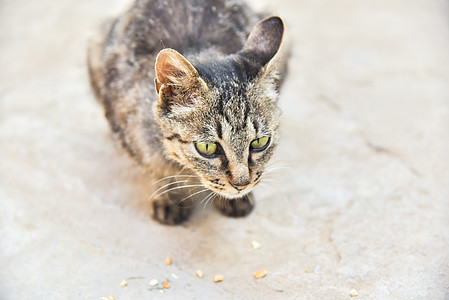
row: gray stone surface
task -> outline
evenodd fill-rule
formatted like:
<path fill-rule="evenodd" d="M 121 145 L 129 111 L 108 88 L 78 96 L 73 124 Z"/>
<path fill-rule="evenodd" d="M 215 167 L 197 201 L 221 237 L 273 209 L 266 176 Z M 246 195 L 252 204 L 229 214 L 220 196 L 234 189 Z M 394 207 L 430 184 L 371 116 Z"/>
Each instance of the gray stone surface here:
<path fill-rule="evenodd" d="M 356 288 L 360 299 L 449 299 L 449 5 L 447 1 L 409 0 L 323 0 L 279 1 L 276 10 L 286 21 L 288 33 L 286 40 L 292 44 L 291 71 L 281 98 L 283 111 L 282 142 L 266 182 L 256 189 L 257 206 L 253 214 L 243 219 L 228 219 L 210 208 L 199 207 L 191 221 L 180 227 L 161 227 L 148 216 L 148 198 L 151 183 L 112 140 L 102 111 L 91 95 L 86 75 L 85 56 L 88 36 L 105 17 L 114 15 L 127 6 L 128 0 L 32 1 L 18 0 L 0 2 L 0 299 L 98 299 L 111 295 L 118 299 L 350 299 L 349 291 Z M 171 287 L 163 292 L 149 287 L 148 281 L 170 279 Z M 268 269 L 267 278 L 253 279 L 253 271 Z M 226 277 L 222 283 L 213 283 L 215 273 Z M 253 250 L 251 240 L 260 241 L 262 249 Z M 193 273 L 200 268 L 206 276 L 200 280 Z M 174 257 L 172 266 L 165 265 L 166 256 Z M 121 279 L 129 279 L 127 287 L 120 287 Z"/>

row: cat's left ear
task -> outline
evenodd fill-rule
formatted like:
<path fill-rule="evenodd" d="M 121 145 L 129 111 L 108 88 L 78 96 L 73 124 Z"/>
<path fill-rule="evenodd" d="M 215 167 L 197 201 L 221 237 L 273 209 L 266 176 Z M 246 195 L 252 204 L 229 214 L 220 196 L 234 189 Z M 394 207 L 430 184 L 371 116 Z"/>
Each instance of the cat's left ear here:
<path fill-rule="evenodd" d="M 243 48 L 240 52 L 241 55 L 257 64 L 261 67 L 265 66 L 274 56 L 278 51 L 282 42 L 284 30 L 284 25 L 281 18 L 274 16 L 261 21 L 254 26 Z"/>

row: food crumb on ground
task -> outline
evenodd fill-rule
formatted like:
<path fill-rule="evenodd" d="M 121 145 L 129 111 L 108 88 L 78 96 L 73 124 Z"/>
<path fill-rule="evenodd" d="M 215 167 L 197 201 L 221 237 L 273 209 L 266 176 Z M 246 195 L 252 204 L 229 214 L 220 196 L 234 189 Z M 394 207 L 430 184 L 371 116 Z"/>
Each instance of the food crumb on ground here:
<path fill-rule="evenodd" d="M 172 273 L 171 276 L 175 279 L 179 279 L 179 276 L 175 275 L 177 274 Z"/>
<path fill-rule="evenodd" d="M 310 273 L 310 271 L 311 270 L 307 269 L 306 268 L 305 273 Z"/>
<path fill-rule="evenodd" d="M 149 285 L 153 287 L 157 285 L 158 284 L 158 280 L 156 279 L 154 279 L 150 281 L 149 284 Z"/>
<path fill-rule="evenodd" d="M 172 258 L 171 257 L 167 257 L 166 259 L 166 263 L 167 265 L 171 265 L 172 263 Z"/>
<path fill-rule="evenodd" d="M 267 275 L 267 271 L 265 270 L 259 270 L 261 271 L 256 271 L 254 274 L 254 278 L 259 279 L 263 278 Z"/>
<path fill-rule="evenodd" d="M 162 284 L 163 288 L 167 289 L 171 286 L 170 285 L 169 281 L 164 281 Z"/>
<path fill-rule="evenodd" d="M 359 296 L 358 291 L 355 289 L 351 289 L 349 293 L 349 294 L 351 297 L 355 297 Z"/>
<path fill-rule="evenodd" d="M 254 250 L 255 249 L 260 249 L 262 247 L 261 243 L 255 240 L 254 239 L 251 243 L 251 244 Z"/>
<path fill-rule="evenodd" d="M 122 280 L 120 285 L 123 287 L 127 286 L 127 281 L 126 280 Z"/>
<path fill-rule="evenodd" d="M 195 273 L 198 278 L 203 278 L 203 274 L 204 275 L 202 271 L 201 270 L 197 270 L 196 273 Z"/>
<path fill-rule="evenodd" d="M 112 295 L 108 297 L 102 297 L 101 300 L 115 300 L 115 296 Z"/>
<path fill-rule="evenodd" d="M 222 275 L 215 275 L 214 280 L 215 283 L 222 282 L 224 280 L 224 276 Z"/>

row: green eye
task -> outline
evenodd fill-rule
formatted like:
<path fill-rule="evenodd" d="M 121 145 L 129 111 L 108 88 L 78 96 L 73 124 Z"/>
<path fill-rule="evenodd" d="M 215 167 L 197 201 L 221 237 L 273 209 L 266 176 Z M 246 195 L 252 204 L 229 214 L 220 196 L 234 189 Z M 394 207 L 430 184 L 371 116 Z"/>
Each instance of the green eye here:
<path fill-rule="evenodd" d="M 196 148 L 199 153 L 200 154 L 204 156 L 209 156 L 213 155 L 216 151 L 217 146 L 216 143 L 198 142 L 196 142 L 195 145 Z"/>
<path fill-rule="evenodd" d="M 251 149 L 256 150 L 254 151 L 259 151 L 263 150 L 268 146 L 270 139 L 270 137 L 266 136 L 259 138 L 252 141 L 250 145 Z"/>

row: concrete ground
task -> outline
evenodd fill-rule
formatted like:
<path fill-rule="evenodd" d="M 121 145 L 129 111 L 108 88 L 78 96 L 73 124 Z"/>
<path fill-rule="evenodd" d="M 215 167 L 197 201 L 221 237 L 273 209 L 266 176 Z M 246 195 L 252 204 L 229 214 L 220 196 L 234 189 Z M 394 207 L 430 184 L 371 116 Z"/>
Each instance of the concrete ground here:
<path fill-rule="evenodd" d="M 274 11 L 285 18 L 288 34 L 286 41 L 293 45 L 289 76 L 281 97 L 283 113 L 282 140 L 270 179 L 256 189 L 257 206 L 252 215 L 243 219 L 226 218 L 210 208 L 199 207 L 192 219 L 181 227 L 162 227 L 149 218 L 147 201 L 151 182 L 113 141 L 102 111 L 89 90 L 85 61 L 87 38 L 104 18 L 115 15 L 129 5 L 127 0 L 32 1 L 18 0 L 0 2 L 0 299 L 99 299 L 113 295 L 118 299 L 351 299 L 350 290 L 355 289 L 359 299 L 449 299 L 449 2 L 441 0 L 319 0 L 279 1 Z M 264 269 L 269 273 L 264 279 L 254 279 L 252 273 Z M 215 274 L 224 274 L 224 282 L 213 283 Z M 148 283 L 154 278 L 160 282 L 156 288 L 151 288 Z M 199 268 L 205 273 L 201 280 L 193 274 Z M 169 279 L 170 289 L 161 289 L 161 282 Z M 250 245 L 254 239 L 263 246 L 256 250 Z M 173 258 L 172 266 L 164 264 L 167 255 Z M 128 286 L 121 287 L 122 279 L 127 279 Z"/>

